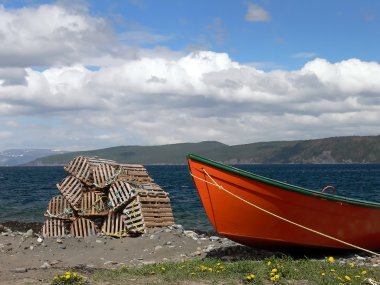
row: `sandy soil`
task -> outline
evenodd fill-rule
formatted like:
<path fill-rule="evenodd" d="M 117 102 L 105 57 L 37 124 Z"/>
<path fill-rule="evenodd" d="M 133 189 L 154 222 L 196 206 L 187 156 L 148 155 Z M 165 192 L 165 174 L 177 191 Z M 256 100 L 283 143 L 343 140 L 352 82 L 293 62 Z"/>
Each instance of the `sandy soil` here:
<path fill-rule="evenodd" d="M 180 226 L 158 229 L 152 229 L 147 233 L 138 237 L 115 238 L 103 236 L 97 236 L 84 238 L 66 237 L 42 239 L 37 232 L 39 224 L 20 227 L 15 226 L 13 230 L 0 227 L 0 284 L 47 284 L 54 275 L 61 274 L 70 269 L 82 272 L 90 271 L 100 268 L 117 268 L 124 265 L 137 265 L 155 263 L 167 261 L 181 261 L 192 258 L 231 256 L 231 253 L 259 256 L 269 255 L 271 253 L 249 249 L 226 239 L 215 236 L 208 236 L 185 230 Z M 32 234 L 32 230 L 23 231 L 29 226 L 35 229 Z"/>
<path fill-rule="evenodd" d="M 153 229 L 139 237 L 114 238 L 106 236 L 96 236 L 84 238 L 79 238 L 67 236 L 56 238 L 42 238 L 39 233 L 41 225 L 37 223 L 21 223 L 13 222 L 0 225 L 0 285 L 14 284 L 18 285 L 35 284 L 48 284 L 54 275 L 62 274 L 69 270 L 79 272 L 85 275 L 95 270 L 104 268 L 109 269 L 118 268 L 122 266 L 133 266 L 170 261 L 183 261 L 189 259 L 210 257 L 223 260 L 250 259 L 262 260 L 270 256 L 283 254 L 264 250 L 245 247 L 227 239 L 208 233 L 202 233 L 184 230 L 182 226 L 178 225 L 159 229 Z M 375 256 L 369 256 L 362 253 L 342 252 L 305 251 L 304 248 L 300 251 L 284 252 L 296 258 L 302 258 L 306 257 L 321 259 L 331 255 L 339 257 L 340 262 L 354 262 L 360 264 L 364 264 L 380 268 L 380 258 Z"/>

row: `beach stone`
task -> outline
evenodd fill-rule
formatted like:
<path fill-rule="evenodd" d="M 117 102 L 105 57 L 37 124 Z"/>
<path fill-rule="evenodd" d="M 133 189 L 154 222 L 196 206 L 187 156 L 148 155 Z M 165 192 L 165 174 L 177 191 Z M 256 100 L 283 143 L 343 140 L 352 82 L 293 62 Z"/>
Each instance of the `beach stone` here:
<path fill-rule="evenodd" d="M 184 229 L 182 225 L 178 224 L 175 224 L 169 227 L 173 230 L 176 230 L 182 232 L 184 231 Z"/>
<path fill-rule="evenodd" d="M 204 250 L 204 252 L 209 252 L 214 249 L 214 245 L 210 244 L 212 245 L 208 245 Z"/>
<path fill-rule="evenodd" d="M 8 236 L 10 234 L 8 232 L 4 232 L 0 234 L 3 236 Z"/>
<path fill-rule="evenodd" d="M 186 230 L 182 233 L 184 233 L 184 235 L 188 237 L 193 239 L 194 240 L 198 240 L 198 236 L 194 231 Z"/>
<path fill-rule="evenodd" d="M 96 243 L 102 244 L 106 242 L 101 241 L 103 240 L 98 240 L 97 238 Z"/>
<path fill-rule="evenodd" d="M 32 237 L 34 233 L 32 229 L 30 229 L 25 233 L 25 237 Z"/>
<path fill-rule="evenodd" d="M 59 237 L 56 241 L 57 243 L 62 244 L 63 242 L 64 241 L 60 238 Z"/>
<path fill-rule="evenodd" d="M 41 244 L 44 240 L 43 238 L 39 237 L 37 238 L 37 242 Z"/>
<path fill-rule="evenodd" d="M 209 237 L 210 241 L 214 241 L 212 242 L 220 240 L 220 237 L 214 236 L 211 236 L 210 239 Z"/>
<path fill-rule="evenodd" d="M 52 265 L 52 266 L 57 264 L 61 261 L 59 260 L 54 260 L 49 263 Z"/>
<path fill-rule="evenodd" d="M 0 232 L 1 232 L 5 231 L 5 227 L 4 226 L 0 224 Z"/>
<path fill-rule="evenodd" d="M 163 247 L 161 245 L 157 245 L 154 250 L 154 251 L 158 251 L 162 249 Z"/>
<path fill-rule="evenodd" d="M 106 261 L 104 264 L 105 266 L 110 265 L 116 265 L 119 263 L 115 261 Z"/>
<path fill-rule="evenodd" d="M 17 268 L 11 269 L 12 272 L 17 273 L 24 273 L 28 271 L 27 268 L 19 267 L 21 268 Z"/>
<path fill-rule="evenodd" d="M 66 246 L 64 245 L 60 245 L 59 248 L 64 249 L 66 249 Z"/>
<path fill-rule="evenodd" d="M 151 239 L 149 240 L 157 239 L 157 236 L 153 234 L 152 235 L 151 234 L 149 238 Z"/>
<path fill-rule="evenodd" d="M 40 268 L 45 269 L 51 268 L 51 266 L 48 262 L 44 262 L 40 267 Z"/>

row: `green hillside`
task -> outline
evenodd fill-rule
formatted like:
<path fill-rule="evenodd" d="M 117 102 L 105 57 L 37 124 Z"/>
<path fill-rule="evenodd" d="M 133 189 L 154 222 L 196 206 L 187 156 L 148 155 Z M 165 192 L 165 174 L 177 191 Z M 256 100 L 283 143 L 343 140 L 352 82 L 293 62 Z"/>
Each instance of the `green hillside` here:
<path fill-rule="evenodd" d="M 186 154 L 193 153 L 202 155 L 208 158 L 229 163 L 380 163 L 380 136 L 352 136 L 350 137 L 337 137 L 313 140 L 297 141 L 285 141 L 263 142 L 249 144 L 230 146 L 214 141 L 195 143 L 187 143 L 153 146 L 122 146 L 89 151 L 67 153 L 58 155 L 50 156 L 35 160 L 28 165 L 62 165 L 66 164 L 77 155 L 94 156 L 110 159 L 123 163 L 158 164 L 186 164 Z"/>
<path fill-rule="evenodd" d="M 182 164 L 186 162 L 185 159 L 187 153 L 196 153 L 205 155 L 211 151 L 222 151 L 228 147 L 227 145 L 217 142 L 208 141 L 210 142 L 190 143 L 184 143 L 167 145 L 153 146 L 121 146 L 102 149 L 89 151 L 75 152 L 67 153 L 59 155 L 48 156 L 34 161 L 28 164 L 31 165 L 61 165 L 66 164 L 75 157 L 80 155 L 91 156 L 97 156 L 103 158 L 110 159 L 122 163 L 156 164 Z"/>

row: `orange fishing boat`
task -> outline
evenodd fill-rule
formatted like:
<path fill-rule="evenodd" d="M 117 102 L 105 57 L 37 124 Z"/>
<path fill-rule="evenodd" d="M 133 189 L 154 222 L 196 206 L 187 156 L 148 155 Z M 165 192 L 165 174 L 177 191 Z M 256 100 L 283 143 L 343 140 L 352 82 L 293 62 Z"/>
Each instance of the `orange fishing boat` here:
<path fill-rule="evenodd" d="M 250 246 L 281 247 L 287 246 L 306 247 L 316 247 L 352 249 L 380 249 L 380 203 L 371 202 L 337 196 L 329 193 L 310 190 L 267 178 L 198 156 L 191 154 L 187 156 L 190 171 L 207 215 L 215 230 L 221 235 L 242 244 Z"/>

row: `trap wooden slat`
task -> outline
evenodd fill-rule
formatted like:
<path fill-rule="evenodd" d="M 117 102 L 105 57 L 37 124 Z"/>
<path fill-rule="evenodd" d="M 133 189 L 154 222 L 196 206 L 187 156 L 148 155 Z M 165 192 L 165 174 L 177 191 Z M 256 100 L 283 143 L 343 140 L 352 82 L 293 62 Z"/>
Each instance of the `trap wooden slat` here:
<path fill-rule="evenodd" d="M 54 197 L 49 201 L 47 210 L 44 214 L 44 216 L 52 218 L 63 219 L 67 219 L 69 220 L 74 218 L 74 210 L 71 206 L 67 199 L 66 199 L 61 195 L 59 195 Z"/>
<path fill-rule="evenodd" d="M 166 205 L 166 206 L 170 207 L 170 198 L 167 196 L 160 196 L 154 195 L 156 196 L 150 195 L 145 195 L 145 193 L 138 193 L 141 201 L 144 203 L 153 205 L 157 204 L 161 204 L 162 206 Z"/>
<path fill-rule="evenodd" d="M 106 205 L 104 201 L 105 201 L 106 197 L 105 194 L 99 191 L 92 191 L 88 192 L 84 192 L 81 201 L 81 205 L 80 209 L 77 213 L 81 216 L 104 216 L 108 214 L 108 210 Z"/>
<path fill-rule="evenodd" d="M 97 165 L 93 171 L 93 183 L 96 187 L 101 188 L 103 188 L 109 186 L 116 178 L 119 172 L 117 172 L 115 168 L 111 165 L 107 163 L 102 163 L 98 165 Z"/>
<path fill-rule="evenodd" d="M 120 170 L 120 174 L 118 176 L 117 180 L 131 182 L 153 182 L 153 180 L 148 174 L 147 170 L 141 165 L 121 164 L 119 170 Z"/>
<path fill-rule="evenodd" d="M 164 198 L 169 197 L 169 195 L 168 193 L 164 191 L 160 188 L 160 190 L 148 190 L 144 188 L 138 188 L 138 191 L 137 191 L 140 197 L 153 197 L 151 198 L 157 197 Z"/>
<path fill-rule="evenodd" d="M 126 215 L 125 216 L 124 222 L 128 233 L 133 235 L 134 234 L 141 234 L 145 232 L 146 232 L 144 218 L 142 214 L 141 205 L 141 203 L 138 196 L 136 196 L 125 208 L 122 212 Z"/>
<path fill-rule="evenodd" d="M 66 234 L 67 234 L 65 221 L 60 219 L 49 219 L 44 222 L 42 230 L 42 235 L 45 237 L 55 237 L 62 236 Z"/>
<path fill-rule="evenodd" d="M 83 156 L 79 156 L 75 158 L 68 164 L 68 165 L 64 167 L 64 171 L 65 170 L 77 178 L 84 183 L 90 185 L 92 184 L 92 179 L 91 175 L 92 175 L 90 167 L 90 163 L 88 158 Z"/>
<path fill-rule="evenodd" d="M 79 210 L 82 197 L 84 189 L 84 186 L 82 182 L 77 178 L 73 176 L 69 176 L 65 178 L 58 184 L 57 183 L 57 187 L 65 198 L 66 199 L 68 200 L 71 205 L 75 210 Z"/>
<path fill-rule="evenodd" d="M 65 170 L 80 180 L 85 184 L 91 186 L 94 182 L 93 171 L 98 165 L 103 164 L 116 165 L 116 162 L 112 161 L 113 160 L 100 159 L 96 157 L 91 157 L 79 156 L 75 158 L 68 164 L 68 165 L 64 167 Z"/>
<path fill-rule="evenodd" d="M 111 212 L 113 213 L 109 213 L 104 221 L 102 226 L 101 231 L 103 234 L 111 236 L 120 237 L 120 238 L 127 235 L 127 228 L 125 222 L 126 216 L 121 214 L 122 213 Z"/>
<path fill-rule="evenodd" d="M 115 211 L 125 205 L 136 195 L 136 191 L 135 190 L 129 183 L 122 181 L 116 181 L 110 186 L 108 196 L 109 207 L 114 211 Z"/>
<path fill-rule="evenodd" d="M 167 196 L 162 196 L 154 195 L 156 196 L 146 195 L 142 195 L 139 192 L 139 200 L 141 204 L 141 209 L 144 219 L 146 227 L 162 227 L 172 225 L 174 224 L 174 219 L 170 203 L 170 199 L 167 192 L 163 192 Z"/>
<path fill-rule="evenodd" d="M 98 233 L 98 229 L 94 222 L 88 219 L 84 218 L 78 218 L 72 222 L 70 229 L 70 234 L 74 236 L 81 237 L 85 237 L 95 235 L 99 234 Z"/>
<path fill-rule="evenodd" d="M 137 190 L 137 191 L 141 197 L 144 196 L 149 196 L 156 197 L 154 196 L 161 197 L 168 197 L 168 193 L 163 190 L 160 186 L 155 183 L 137 183 L 133 182 L 131 183 Z"/>

